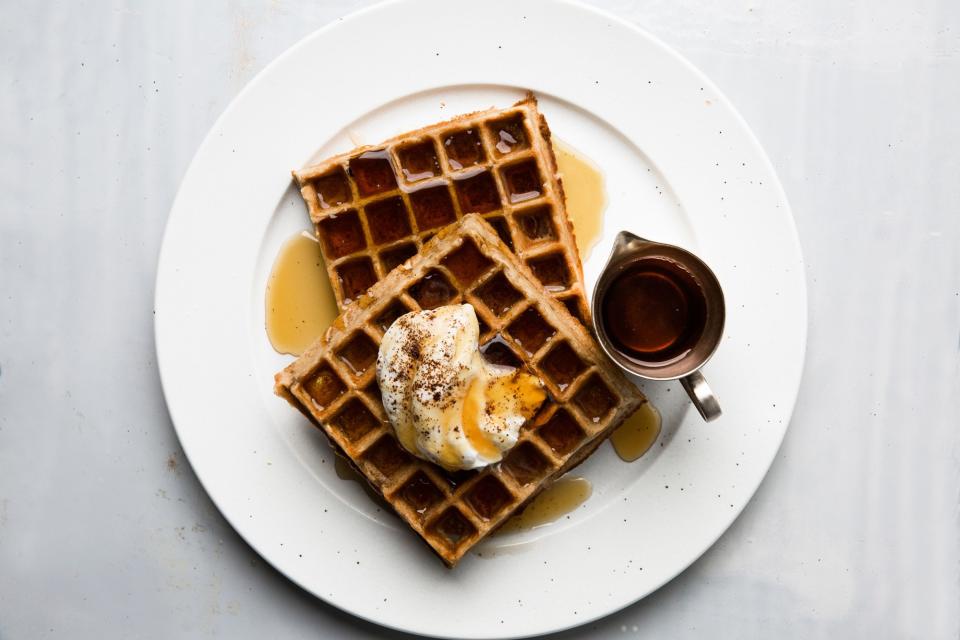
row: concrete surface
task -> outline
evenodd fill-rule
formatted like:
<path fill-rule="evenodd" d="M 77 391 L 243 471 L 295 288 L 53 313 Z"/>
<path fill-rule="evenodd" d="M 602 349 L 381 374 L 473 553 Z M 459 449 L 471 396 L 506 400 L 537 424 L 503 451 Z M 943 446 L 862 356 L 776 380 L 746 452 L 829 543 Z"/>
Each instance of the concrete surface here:
<path fill-rule="evenodd" d="M 0 638 L 357 638 L 391 634 L 332 609 L 295 587 L 256 556 L 223 521 L 184 461 L 165 407 L 155 365 L 151 304 L 160 236 L 180 178 L 212 121 L 254 74 L 288 46 L 329 21 L 368 2 L 1 2 L 0 15 Z M 805 374 L 793 423 L 769 476 L 743 515 L 713 549 L 684 574 L 643 602 L 563 638 L 960 638 L 960 433 L 956 399 L 960 391 L 960 5 L 955 0 L 807 2 L 609 1 L 595 3 L 646 27 L 693 61 L 725 91 L 765 145 L 791 198 L 808 266 L 810 338 Z"/>

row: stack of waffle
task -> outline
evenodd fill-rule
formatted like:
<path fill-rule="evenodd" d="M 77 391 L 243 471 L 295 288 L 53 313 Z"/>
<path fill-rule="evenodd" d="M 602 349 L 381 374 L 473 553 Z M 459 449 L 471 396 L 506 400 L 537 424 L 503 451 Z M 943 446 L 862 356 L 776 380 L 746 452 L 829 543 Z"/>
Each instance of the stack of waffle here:
<path fill-rule="evenodd" d="M 588 315 L 580 264 L 545 123 L 531 97 L 509 109 L 479 113 L 394 138 L 381 146 L 361 148 L 296 173 L 316 229 L 341 313 L 331 328 L 291 365 L 276 375 L 276 391 L 322 428 L 337 452 L 343 455 L 449 566 L 552 482 L 588 456 L 644 400 L 641 394 L 603 354 L 584 325 Z M 380 339 L 393 321 L 404 313 L 464 302 L 474 305 L 481 329 L 481 352 L 494 363 L 524 367 L 543 381 L 549 398 L 521 432 L 519 441 L 502 462 L 477 471 L 452 473 L 409 454 L 398 442 L 381 403 L 375 368 Z"/>

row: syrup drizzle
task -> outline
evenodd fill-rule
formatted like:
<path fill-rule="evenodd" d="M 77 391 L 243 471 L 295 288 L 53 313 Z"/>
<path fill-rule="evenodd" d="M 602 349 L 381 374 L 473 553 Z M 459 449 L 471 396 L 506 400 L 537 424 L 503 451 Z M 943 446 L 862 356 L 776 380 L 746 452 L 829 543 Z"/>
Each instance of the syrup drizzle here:
<path fill-rule="evenodd" d="M 553 137 L 553 147 L 563 185 L 568 215 L 573 225 L 581 260 L 586 263 L 593 248 L 598 241 L 603 227 L 603 216 L 607 203 L 604 177 L 601 171 L 590 159 L 567 144 Z"/>
<path fill-rule="evenodd" d="M 511 518 L 499 529 L 497 533 L 509 533 L 530 530 L 550 524 L 568 515 L 585 502 L 592 493 L 592 485 L 587 479 L 580 477 L 563 477 L 542 492 L 519 513 Z"/>
<path fill-rule="evenodd" d="M 610 439 L 616 453 L 623 461 L 630 462 L 635 461 L 645 454 L 656 441 L 661 431 L 661 416 L 655 407 L 648 400 L 636 412 L 625 420 L 611 435 Z"/>
<path fill-rule="evenodd" d="M 277 352 L 298 356 L 318 337 L 322 334 L 337 316 L 337 308 L 318 242 L 307 231 L 297 234 L 286 241 L 275 259 L 268 281 L 265 297 L 266 321 L 266 332 L 272 346 Z"/>

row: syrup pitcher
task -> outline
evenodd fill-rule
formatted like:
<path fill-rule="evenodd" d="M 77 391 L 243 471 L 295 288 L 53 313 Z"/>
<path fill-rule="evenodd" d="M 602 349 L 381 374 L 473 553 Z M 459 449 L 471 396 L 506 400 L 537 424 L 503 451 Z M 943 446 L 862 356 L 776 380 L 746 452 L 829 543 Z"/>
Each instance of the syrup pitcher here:
<path fill-rule="evenodd" d="M 699 370 L 714 353 L 722 336 L 725 318 L 724 296 L 717 278 L 707 265 L 695 255 L 679 247 L 647 240 L 623 230 L 616 238 L 611 255 L 596 284 L 591 302 L 596 334 L 601 347 L 613 361 L 626 371 L 649 380 L 679 380 L 704 420 L 709 422 L 722 415 L 719 402 Z"/>

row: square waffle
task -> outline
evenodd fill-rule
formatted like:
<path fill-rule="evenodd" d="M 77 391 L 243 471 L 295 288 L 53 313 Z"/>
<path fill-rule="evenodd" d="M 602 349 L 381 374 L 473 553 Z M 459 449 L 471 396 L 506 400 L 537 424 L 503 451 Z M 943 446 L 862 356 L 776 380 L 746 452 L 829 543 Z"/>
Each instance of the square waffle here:
<path fill-rule="evenodd" d="M 564 307 L 545 293 L 542 285 L 481 217 L 471 214 L 439 231 L 420 252 L 388 275 L 347 308 L 328 330 L 298 359 L 277 375 L 275 390 L 319 425 L 336 448 L 450 567 L 470 549 L 558 477 L 583 460 L 644 400 L 642 394 L 604 355 L 586 329 Z M 467 301 L 475 307 L 481 329 L 481 350 L 491 362 L 526 367 L 544 382 L 548 397 L 536 416 L 521 429 L 519 441 L 501 462 L 480 470 L 450 474 L 440 467 L 410 455 L 399 445 L 382 405 L 375 371 L 380 339 L 394 320 L 404 313 Z"/>
<path fill-rule="evenodd" d="M 532 95 L 510 108 L 479 112 L 397 136 L 377 146 L 365 146 L 294 172 L 318 236 L 333 290 L 340 309 L 420 249 L 441 228 L 472 212 L 482 215 L 511 249 L 525 262 L 550 293 L 562 301 L 582 322 L 589 316 L 580 260 L 567 212 L 548 127 Z"/>

